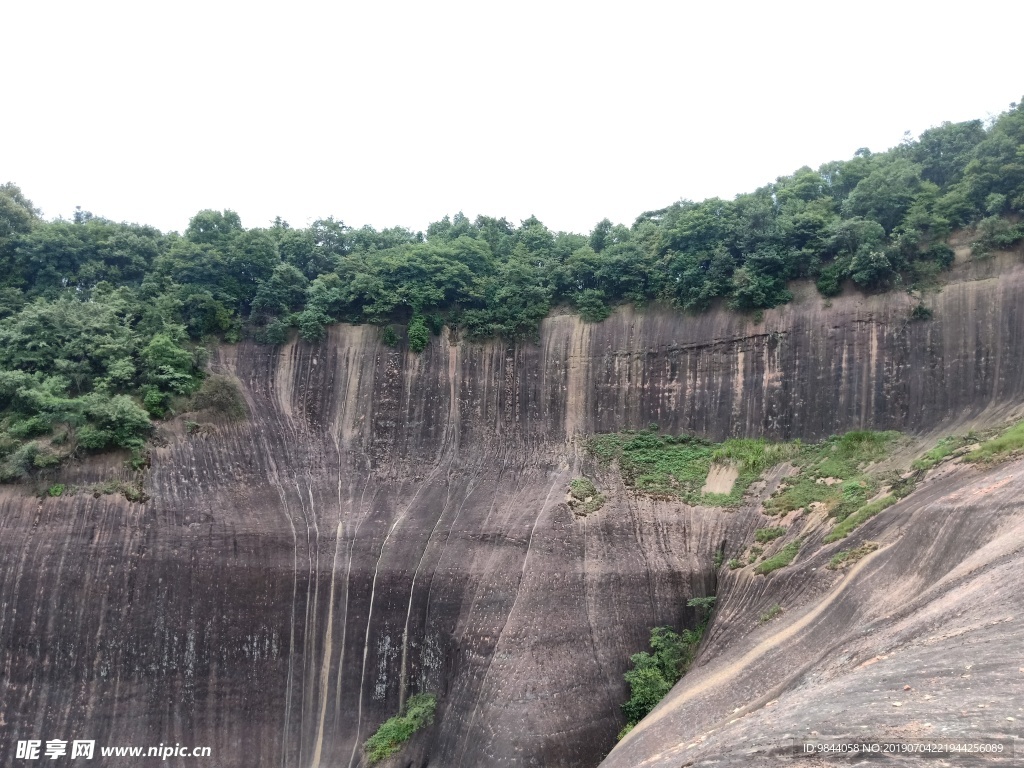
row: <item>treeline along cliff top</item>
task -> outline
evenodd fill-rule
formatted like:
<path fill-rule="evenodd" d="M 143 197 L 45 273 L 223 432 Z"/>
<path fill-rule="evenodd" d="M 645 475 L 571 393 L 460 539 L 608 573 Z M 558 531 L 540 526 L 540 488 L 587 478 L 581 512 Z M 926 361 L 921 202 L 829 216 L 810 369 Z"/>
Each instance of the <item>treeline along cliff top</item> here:
<path fill-rule="evenodd" d="M 403 229 L 352 228 L 330 217 L 299 230 L 278 219 L 266 228 L 245 229 L 234 211 L 200 211 L 182 234 L 110 221 L 80 210 L 72 220 L 44 221 L 17 185 L 0 185 L 0 481 L 11 482 L 77 454 L 116 447 L 131 450 L 138 464 L 153 420 L 172 412 L 201 387 L 205 358 L 202 345 L 210 340 L 237 341 L 246 336 L 271 345 L 285 342 L 294 327 L 306 339 L 319 340 L 334 321 L 379 324 L 384 343 L 398 343 L 394 323 L 417 353 L 446 325 L 467 338 L 530 336 L 554 305 L 569 305 L 587 321 L 601 321 L 617 303 L 660 301 L 697 313 L 719 299 L 738 311 L 758 311 L 790 301 L 789 280 L 812 279 L 823 296 L 836 295 L 849 280 L 862 291 L 926 290 L 954 258 L 947 240 L 955 229 L 974 228 L 974 254 L 1011 246 L 1024 237 L 1024 105 L 1015 105 L 994 120 L 942 124 L 881 154 L 859 149 L 851 159 L 800 170 L 732 200 L 683 201 L 639 215 L 630 227 L 601 220 L 589 235 L 552 232 L 532 216 L 515 227 L 503 218 L 452 216 L 430 225 L 425 233 Z"/>

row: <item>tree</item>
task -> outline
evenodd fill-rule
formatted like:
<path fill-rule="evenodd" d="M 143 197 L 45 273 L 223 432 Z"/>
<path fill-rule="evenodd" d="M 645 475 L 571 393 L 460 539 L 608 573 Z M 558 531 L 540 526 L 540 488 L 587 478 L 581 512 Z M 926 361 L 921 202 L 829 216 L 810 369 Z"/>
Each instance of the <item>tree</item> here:
<path fill-rule="evenodd" d="M 217 211 L 205 209 L 193 216 L 185 232 L 185 237 L 192 242 L 213 245 L 225 245 L 242 231 L 242 226 L 240 218 L 236 212 L 229 210 Z"/>
<path fill-rule="evenodd" d="M 940 126 L 931 128 L 923 132 L 917 142 L 913 144 L 910 154 L 913 161 L 921 165 L 921 177 L 944 188 L 960 180 L 967 164 L 976 147 L 985 139 L 986 135 L 981 119 L 958 123 L 943 122 Z"/>
<path fill-rule="evenodd" d="M 0 247 L 6 239 L 17 234 L 23 234 L 29 232 L 39 216 L 39 211 L 35 209 L 32 203 L 15 184 L 8 182 L 0 186 Z"/>
<path fill-rule="evenodd" d="M 299 269 L 290 264 L 278 264 L 269 278 L 260 284 L 252 303 L 252 310 L 270 315 L 281 315 L 301 309 L 309 282 Z"/>
<path fill-rule="evenodd" d="M 178 345 L 166 334 L 156 334 L 141 352 L 148 380 L 162 390 L 182 394 L 191 392 L 197 383 L 193 375 L 193 359 L 190 353 Z"/>
<path fill-rule="evenodd" d="M 896 159 L 879 166 L 857 184 L 843 204 L 843 215 L 854 217 L 858 216 L 878 222 L 887 234 L 892 232 L 901 221 L 903 217 L 914 201 L 921 187 L 920 167 L 905 159 Z"/>

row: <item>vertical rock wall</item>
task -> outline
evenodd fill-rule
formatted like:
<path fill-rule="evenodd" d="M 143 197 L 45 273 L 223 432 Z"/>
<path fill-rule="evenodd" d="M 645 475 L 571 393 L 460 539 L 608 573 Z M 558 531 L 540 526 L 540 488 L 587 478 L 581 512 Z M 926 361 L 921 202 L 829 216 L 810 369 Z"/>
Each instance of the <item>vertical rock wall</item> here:
<path fill-rule="evenodd" d="M 15 487 L 0 490 L 0 763 L 9 764 L 16 739 L 96 739 L 99 745 L 210 745 L 217 766 L 362 766 L 360 743 L 413 692 L 435 692 L 439 702 L 437 725 L 415 737 L 397 764 L 449 766 L 592 766 L 609 751 L 619 728 L 627 658 L 645 645 L 650 626 L 692 622 L 685 598 L 715 591 L 711 553 L 725 542 L 745 539 L 758 524 L 756 503 L 732 513 L 635 498 L 586 456 L 579 438 L 597 432 L 660 425 L 665 431 L 812 439 L 852 428 L 928 430 L 960 420 L 996 416 L 1022 399 L 1024 344 L 1020 303 L 1024 272 L 1015 267 L 994 278 L 975 265 L 930 299 L 936 318 L 912 324 L 909 296 L 840 296 L 828 307 L 810 293 L 756 322 L 721 310 L 690 318 L 667 310 L 622 310 L 597 326 L 566 315 L 545 321 L 538 344 L 458 343 L 437 337 L 421 355 L 383 347 L 374 328 L 337 326 L 322 344 L 294 342 L 279 349 L 247 344 L 218 349 L 213 368 L 237 378 L 252 413 L 246 423 L 213 423 L 210 434 L 187 435 L 172 426 L 147 475 L 148 503 L 85 495 L 40 500 Z M 564 501 L 568 482 L 582 473 L 595 478 L 610 502 L 587 519 L 574 518 Z"/>

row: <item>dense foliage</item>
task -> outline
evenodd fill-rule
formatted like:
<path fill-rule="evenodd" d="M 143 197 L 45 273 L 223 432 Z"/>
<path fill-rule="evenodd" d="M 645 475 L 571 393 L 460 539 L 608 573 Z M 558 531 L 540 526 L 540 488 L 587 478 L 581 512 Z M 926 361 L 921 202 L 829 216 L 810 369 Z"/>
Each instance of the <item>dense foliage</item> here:
<path fill-rule="evenodd" d="M 944 123 L 882 154 L 859 149 L 852 159 L 799 170 L 732 200 L 684 201 L 640 215 L 630 227 L 601 220 L 589 235 L 552 232 L 533 216 L 516 226 L 503 219 L 455 215 L 430 225 L 425 233 L 402 229 L 352 228 L 331 217 L 298 229 L 279 219 L 267 227 L 246 229 L 234 211 L 200 211 L 181 234 L 110 221 L 79 210 L 71 220 L 44 221 L 18 186 L 0 185 L 0 477 L 8 480 L 82 450 L 140 446 L 152 418 L 164 414 L 174 398 L 193 391 L 201 381 L 202 342 L 210 336 L 232 342 L 246 335 L 268 343 L 283 343 L 295 328 L 305 339 L 321 340 L 331 322 L 344 321 L 385 325 L 382 342 L 422 351 L 445 324 L 468 337 L 532 335 L 555 304 L 571 305 L 586 321 L 603 320 L 617 303 L 659 300 L 695 312 L 719 300 L 738 310 L 761 310 L 790 300 L 787 281 L 809 277 L 826 296 L 838 293 L 847 281 L 867 291 L 928 284 L 953 258 L 944 238 L 956 227 L 976 225 L 978 252 L 1009 246 L 1024 237 L 1024 107 L 1015 105 L 993 122 Z"/>
<path fill-rule="evenodd" d="M 687 606 L 697 610 L 698 623 L 696 628 L 678 633 L 668 627 L 659 627 L 652 629 L 650 639 L 650 651 L 644 651 L 631 655 L 630 660 L 632 668 L 623 675 L 630 689 L 630 699 L 621 706 L 627 721 L 619 735 L 620 739 L 626 734 L 658 704 L 690 667 L 710 617 L 710 612 L 715 602 L 715 596 L 689 599 Z"/>
<path fill-rule="evenodd" d="M 406 741 L 417 731 L 433 723 L 436 706 L 436 696 L 429 694 L 418 694 L 410 697 L 402 714 L 387 719 L 364 744 L 369 763 L 373 764 L 399 751 Z"/>

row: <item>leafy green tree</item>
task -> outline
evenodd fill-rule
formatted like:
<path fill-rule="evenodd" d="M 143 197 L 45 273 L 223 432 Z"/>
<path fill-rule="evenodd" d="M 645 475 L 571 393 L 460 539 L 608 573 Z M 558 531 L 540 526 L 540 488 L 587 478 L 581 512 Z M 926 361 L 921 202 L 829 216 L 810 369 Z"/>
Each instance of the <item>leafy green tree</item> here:
<path fill-rule="evenodd" d="M 850 274 L 854 281 L 862 287 L 877 289 L 885 287 L 896 278 L 897 274 L 887 254 L 883 251 L 862 248 L 854 256 L 850 265 Z"/>
<path fill-rule="evenodd" d="M 630 700 L 621 707 L 630 725 L 637 723 L 647 715 L 664 697 L 685 672 L 700 637 L 700 632 L 694 633 L 688 631 L 681 635 L 666 627 L 657 627 L 651 631 L 650 645 L 652 653 L 640 652 L 630 657 L 632 668 L 623 675 L 630 688 Z"/>
<path fill-rule="evenodd" d="M 127 395 L 117 395 L 110 398 L 100 395 L 90 395 L 87 399 L 86 413 L 94 423 L 97 434 L 102 437 L 109 436 L 109 441 L 120 448 L 137 448 L 142 445 L 145 437 L 152 429 L 149 414 Z M 93 447 L 106 447 L 95 443 L 97 438 L 93 438 Z"/>
<path fill-rule="evenodd" d="M 303 338 L 310 341 L 320 341 L 326 337 L 326 326 L 331 323 L 331 318 L 326 314 L 315 308 L 309 307 L 297 315 L 296 323 Z"/>
<path fill-rule="evenodd" d="M 84 302 L 66 295 L 55 301 L 39 299 L 25 306 L 20 312 L 0 322 L 0 367 L 28 372 L 56 373 L 65 377 L 73 391 L 83 393 L 91 388 L 93 378 L 106 374 L 111 363 L 133 356 L 136 342 L 128 321 L 115 306 L 101 302 Z"/>
<path fill-rule="evenodd" d="M 541 320 L 546 317 L 551 307 L 552 290 L 547 283 L 534 269 L 527 254 L 517 247 L 517 253 L 500 268 L 496 276 L 486 284 L 483 307 L 466 310 L 462 315 L 463 321 L 470 335 L 476 337 L 500 336 L 508 339 L 535 334 Z"/>
<path fill-rule="evenodd" d="M 146 375 L 149 381 L 163 390 L 183 394 L 191 392 L 198 383 L 193 375 L 193 357 L 189 352 L 181 347 L 171 338 L 164 334 L 156 334 L 141 352 L 141 357 L 144 362 Z"/>
<path fill-rule="evenodd" d="M 309 282 L 300 270 L 291 264 L 278 264 L 269 278 L 260 284 L 252 303 L 252 310 L 270 315 L 282 315 L 299 310 L 303 304 Z"/>
<path fill-rule="evenodd" d="M 733 272 L 730 306 L 735 309 L 747 310 L 773 307 L 791 300 L 792 296 L 785 286 L 784 278 L 770 270 L 762 271 L 754 264 L 748 263 Z M 758 260 L 761 263 L 769 261 L 773 257 L 765 256 Z M 777 255 L 774 260 L 781 262 Z"/>
<path fill-rule="evenodd" d="M 218 211 L 206 209 L 192 217 L 185 232 L 185 236 L 190 242 L 218 246 L 225 246 L 239 234 L 243 231 L 240 217 L 236 212 L 229 210 Z"/>
<path fill-rule="evenodd" d="M 879 165 L 854 188 L 843 204 L 843 214 L 851 217 L 860 216 L 878 223 L 886 233 L 892 232 L 902 220 L 921 188 L 921 169 L 906 159 L 896 159 Z"/>
<path fill-rule="evenodd" d="M 32 203 L 22 192 L 20 188 L 11 182 L 0 185 L 0 247 L 6 239 L 18 234 L 24 234 L 29 232 L 38 219 L 39 213 Z"/>
<path fill-rule="evenodd" d="M 987 137 L 981 119 L 957 123 L 944 122 L 939 126 L 925 130 L 911 148 L 910 157 L 921 166 L 921 174 L 923 178 L 943 188 L 959 181 L 963 176 L 963 172 L 975 149 Z"/>
<path fill-rule="evenodd" d="M 248 230 L 235 237 L 228 251 L 225 265 L 236 287 L 235 300 L 244 305 L 251 303 L 260 285 L 271 277 L 276 267 L 281 264 L 276 243 L 265 230 Z"/>
<path fill-rule="evenodd" d="M 573 304 L 580 316 L 587 322 L 599 322 L 611 315 L 611 308 L 603 291 L 596 289 L 586 289 L 573 295 Z"/>

